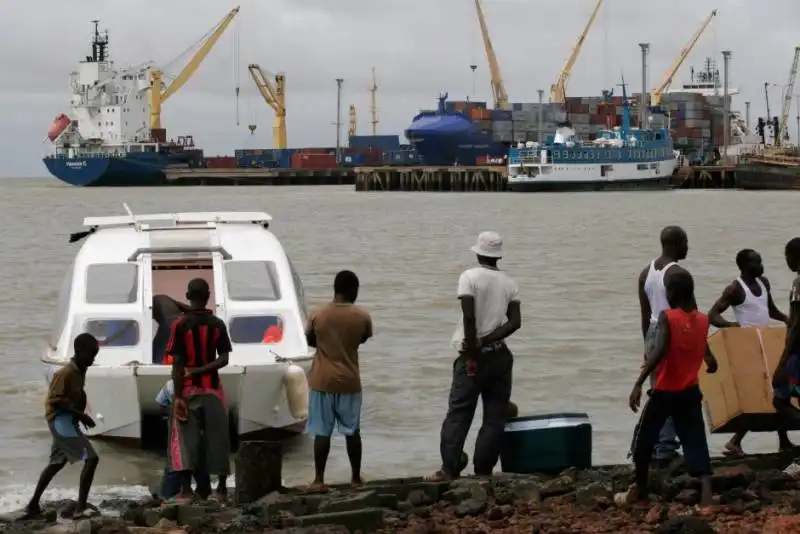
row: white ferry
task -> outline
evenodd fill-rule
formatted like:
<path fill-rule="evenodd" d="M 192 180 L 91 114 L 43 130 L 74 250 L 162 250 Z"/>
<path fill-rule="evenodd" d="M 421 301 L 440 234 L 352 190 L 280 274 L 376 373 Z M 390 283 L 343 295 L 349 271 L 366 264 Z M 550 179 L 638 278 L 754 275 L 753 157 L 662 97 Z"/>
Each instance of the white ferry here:
<path fill-rule="evenodd" d="M 153 362 L 153 339 L 156 329 L 152 311 L 153 296 L 163 294 L 183 302 L 188 281 L 203 277 L 213 291 L 209 306 L 228 326 L 233 348 L 228 365 L 219 372 L 231 414 L 232 432 L 241 438 L 268 429 L 302 430 L 306 420 L 308 387 L 305 375 L 313 359 L 304 335 L 306 312 L 302 282 L 277 238 L 268 230 L 272 217 L 262 212 L 171 213 L 135 215 L 125 205 L 127 216 L 88 217 L 83 221 L 87 230 L 71 237 L 71 241 L 85 240 L 62 281 L 52 336 L 42 358 L 49 375 L 72 358 L 72 340 L 81 332 L 90 332 L 101 341 L 100 351 L 85 380 L 90 414 L 98 425 L 87 434 L 141 443 L 144 419 L 160 413 L 154 397 L 170 378 L 171 366 Z"/>

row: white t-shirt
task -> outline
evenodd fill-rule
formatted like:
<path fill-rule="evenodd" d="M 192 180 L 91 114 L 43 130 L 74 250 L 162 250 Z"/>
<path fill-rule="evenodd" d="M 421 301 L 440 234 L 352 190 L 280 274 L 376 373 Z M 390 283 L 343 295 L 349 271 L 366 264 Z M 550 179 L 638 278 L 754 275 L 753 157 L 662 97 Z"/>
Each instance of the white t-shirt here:
<path fill-rule="evenodd" d="M 519 290 L 515 281 L 503 271 L 479 266 L 464 271 L 459 278 L 457 297 L 470 296 L 475 297 L 476 329 L 479 337 L 485 336 L 507 322 L 507 311 L 509 303 L 513 301 L 519 301 Z M 460 318 L 452 339 L 452 347 L 460 349 L 464 338 L 463 321 L 463 314 L 459 314 Z"/>

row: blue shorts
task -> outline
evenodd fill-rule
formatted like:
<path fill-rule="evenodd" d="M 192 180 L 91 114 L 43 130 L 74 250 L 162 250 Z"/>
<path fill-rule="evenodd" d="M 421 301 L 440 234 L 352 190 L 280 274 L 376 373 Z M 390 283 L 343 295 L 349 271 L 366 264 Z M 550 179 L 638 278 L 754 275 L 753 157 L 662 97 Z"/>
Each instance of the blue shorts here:
<path fill-rule="evenodd" d="M 348 394 L 338 394 L 321 392 L 312 390 L 309 395 L 309 411 L 307 428 L 309 433 L 316 436 L 329 437 L 333 434 L 334 427 L 338 427 L 338 432 L 346 437 L 358 432 L 360 428 L 360 419 L 362 400 L 362 393 Z"/>

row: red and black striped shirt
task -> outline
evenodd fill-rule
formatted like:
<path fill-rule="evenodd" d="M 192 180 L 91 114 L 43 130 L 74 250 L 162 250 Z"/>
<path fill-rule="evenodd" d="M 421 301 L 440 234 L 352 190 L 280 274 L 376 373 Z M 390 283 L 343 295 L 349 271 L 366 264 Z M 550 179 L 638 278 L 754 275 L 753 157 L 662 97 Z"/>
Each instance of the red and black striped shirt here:
<path fill-rule="evenodd" d="M 169 341 L 167 345 L 166 354 L 172 357 L 174 363 L 189 369 L 202 367 L 212 362 L 221 354 L 231 353 L 232 347 L 227 328 L 224 322 L 213 314 L 211 310 L 204 309 L 188 311 L 182 318 L 173 322 Z M 221 389 L 218 371 L 213 371 L 199 375 L 195 375 L 185 379 L 184 388 L 192 386 L 203 389 Z"/>

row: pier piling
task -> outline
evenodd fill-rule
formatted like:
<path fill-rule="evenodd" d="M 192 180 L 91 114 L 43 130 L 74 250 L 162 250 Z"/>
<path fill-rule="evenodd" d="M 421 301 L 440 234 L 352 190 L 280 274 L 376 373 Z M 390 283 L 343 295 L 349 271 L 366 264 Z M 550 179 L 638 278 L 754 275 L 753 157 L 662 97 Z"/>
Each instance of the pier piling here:
<path fill-rule="evenodd" d="M 507 173 L 505 167 L 495 166 L 472 166 L 468 167 L 450 166 L 416 166 L 412 167 L 362 167 L 356 169 L 355 191 L 456 192 L 486 192 L 505 191 L 507 187 Z"/>

